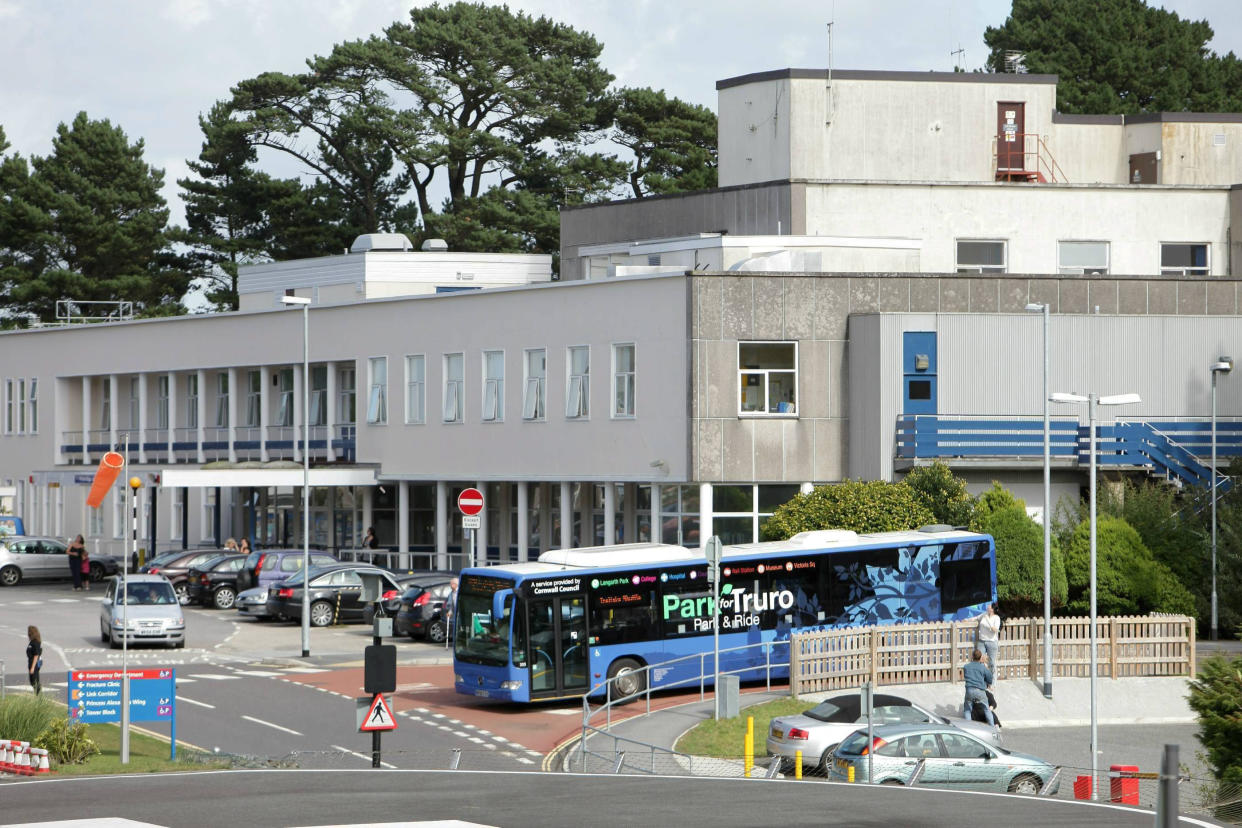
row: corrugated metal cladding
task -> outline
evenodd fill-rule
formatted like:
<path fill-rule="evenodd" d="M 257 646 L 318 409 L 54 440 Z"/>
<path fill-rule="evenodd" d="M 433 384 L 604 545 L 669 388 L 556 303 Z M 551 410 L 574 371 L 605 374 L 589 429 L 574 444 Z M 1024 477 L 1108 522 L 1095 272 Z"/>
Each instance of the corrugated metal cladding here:
<path fill-rule="evenodd" d="M 1210 415 L 1210 365 L 1220 353 L 1242 358 L 1242 320 L 1237 317 L 1052 315 L 1049 325 L 1050 360 L 1049 391 L 1100 394 L 1139 393 L 1142 403 L 1101 412 L 1101 417 L 1206 417 Z M 900 358 L 903 331 L 935 328 L 939 347 L 939 413 L 943 415 L 1042 416 L 1043 322 L 1041 313 L 1019 315 L 949 314 L 935 315 L 885 314 L 882 348 L 893 357 L 883 362 L 885 366 Z M 1238 377 L 1218 383 L 1218 415 L 1224 417 L 1242 415 L 1242 371 Z M 885 414 L 899 415 L 901 372 L 887 370 L 882 380 L 885 386 Z M 1073 415 L 1076 406 L 1053 404 L 1053 415 Z"/>

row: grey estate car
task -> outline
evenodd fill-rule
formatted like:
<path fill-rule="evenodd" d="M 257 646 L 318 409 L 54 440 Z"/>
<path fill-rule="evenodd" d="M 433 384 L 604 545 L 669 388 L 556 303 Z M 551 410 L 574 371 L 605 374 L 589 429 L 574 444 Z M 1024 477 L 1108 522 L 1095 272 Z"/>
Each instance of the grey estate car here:
<path fill-rule="evenodd" d="M 68 566 L 67 545 L 58 539 L 44 536 L 8 536 L 0 539 L 0 586 L 13 586 L 26 579 L 70 579 L 72 574 Z M 118 572 L 120 563 L 111 556 L 91 554 L 89 558 L 89 579 L 96 582 Z"/>

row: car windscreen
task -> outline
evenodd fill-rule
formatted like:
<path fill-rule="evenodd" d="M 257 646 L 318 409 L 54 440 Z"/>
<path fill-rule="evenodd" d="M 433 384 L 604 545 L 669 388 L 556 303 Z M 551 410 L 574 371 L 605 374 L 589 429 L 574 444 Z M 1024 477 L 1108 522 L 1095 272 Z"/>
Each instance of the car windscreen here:
<path fill-rule="evenodd" d="M 171 553 L 166 553 L 158 556 L 148 562 L 148 566 L 165 565 L 183 555 L 183 551 L 179 550 Z"/>
<path fill-rule="evenodd" d="M 837 749 L 836 753 L 839 755 L 860 755 L 868 744 L 866 731 L 856 731 L 844 740 Z"/>
<path fill-rule="evenodd" d="M 171 584 L 165 582 L 157 583 L 139 583 L 129 583 L 127 587 L 128 602 L 121 600 L 117 603 L 127 603 L 131 605 L 170 605 L 179 603 L 175 592 Z"/>

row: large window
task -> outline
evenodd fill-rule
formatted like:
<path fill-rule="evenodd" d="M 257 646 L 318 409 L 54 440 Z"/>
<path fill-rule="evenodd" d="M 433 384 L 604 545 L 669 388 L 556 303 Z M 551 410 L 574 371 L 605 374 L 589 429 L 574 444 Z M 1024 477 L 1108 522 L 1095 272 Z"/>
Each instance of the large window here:
<path fill-rule="evenodd" d="M 103 535 L 104 531 L 104 514 L 102 508 L 88 508 L 88 523 L 87 534 L 89 538 L 97 538 Z"/>
<path fill-rule="evenodd" d="M 100 430 L 110 430 L 111 422 L 112 384 L 105 379 L 104 386 L 104 391 L 101 402 L 100 419 Z"/>
<path fill-rule="evenodd" d="M 493 422 L 504 421 L 504 351 L 483 351 L 483 364 L 484 378 L 482 419 L 486 422 Z"/>
<path fill-rule="evenodd" d="M 956 272 L 1005 273 L 1007 268 L 1006 242 L 1002 240 L 958 240 L 956 247 Z"/>
<path fill-rule="evenodd" d="M 257 370 L 249 370 L 247 374 L 247 389 L 245 426 L 250 427 L 258 427 L 262 421 L 260 413 L 262 388 L 261 383 L 261 373 Z"/>
<path fill-rule="evenodd" d="M 1109 258 L 1110 252 L 1108 242 L 1078 241 L 1060 241 L 1058 245 L 1058 272 L 1064 274 L 1109 274 Z"/>
<path fill-rule="evenodd" d="M 406 383 L 407 387 L 405 421 L 409 424 L 420 424 L 425 423 L 426 415 L 426 388 L 425 355 L 406 355 Z"/>
<path fill-rule="evenodd" d="M 797 416 L 797 342 L 740 342 L 738 348 L 739 384 L 739 411 L 742 416 Z"/>
<path fill-rule="evenodd" d="M 278 371 L 278 379 L 280 395 L 279 399 L 278 412 L 275 425 L 288 427 L 294 425 L 294 378 L 293 369 L 288 368 Z"/>
<path fill-rule="evenodd" d="M 219 490 L 215 488 L 203 488 L 202 493 L 202 529 L 200 535 L 204 540 L 208 540 L 217 545 L 220 543 L 216 526 L 216 517 L 218 509 L 217 495 Z"/>
<path fill-rule="evenodd" d="M 464 355 L 460 353 L 444 354 L 443 360 L 444 370 L 443 405 L 442 418 L 445 423 L 457 423 L 464 422 Z"/>
<path fill-rule="evenodd" d="M 226 428 L 230 426 L 229 405 L 229 373 L 221 372 L 216 375 L 216 388 L 217 392 L 216 401 L 216 413 L 215 422 L 217 428 Z"/>
<path fill-rule="evenodd" d="M 38 411 L 38 378 L 31 378 L 29 386 L 28 409 L 29 409 L 28 428 L 29 432 L 33 434 L 38 433 L 39 428 Z"/>
<path fill-rule="evenodd" d="M 165 429 L 169 427 L 169 409 L 170 377 L 165 374 L 157 377 L 156 428 Z"/>
<path fill-rule="evenodd" d="M 338 423 L 351 424 L 356 423 L 356 370 L 352 367 L 340 369 L 338 375 L 338 406 L 337 419 Z"/>
<path fill-rule="evenodd" d="M 567 376 L 566 417 L 572 419 L 584 419 L 589 417 L 589 381 L 590 351 L 589 346 L 574 346 L 567 349 Z"/>
<path fill-rule="evenodd" d="M 18 387 L 18 401 L 17 405 L 18 427 L 18 433 L 26 433 L 27 427 L 27 409 L 26 386 L 26 381 L 24 378 L 17 381 Z"/>
<path fill-rule="evenodd" d="M 1207 244 L 1197 243 L 1161 243 L 1161 274 L 1208 275 L 1209 271 L 1209 249 Z"/>
<path fill-rule="evenodd" d="M 523 418 L 527 420 L 542 420 L 545 416 L 546 364 L 546 350 L 541 348 L 525 350 L 525 380 L 523 404 Z"/>
<path fill-rule="evenodd" d="M 172 494 L 170 536 L 171 540 L 181 540 L 183 536 L 183 528 L 186 512 L 186 495 L 188 490 L 184 488 L 173 488 Z"/>
<path fill-rule="evenodd" d="M 15 383 L 13 379 L 6 378 L 4 387 L 5 407 L 4 432 L 8 434 L 14 433 L 16 428 L 16 422 L 15 411 L 16 407 L 15 390 Z"/>
<path fill-rule="evenodd" d="M 374 357 L 369 359 L 369 389 L 367 422 L 371 424 L 385 424 L 387 420 L 387 405 L 386 401 L 387 387 L 387 357 Z"/>
<path fill-rule="evenodd" d="M 186 376 L 187 382 L 187 410 L 185 420 L 187 428 L 197 428 L 198 424 L 198 407 L 199 397 L 198 378 L 197 374 L 190 374 Z"/>
<path fill-rule="evenodd" d="M 328 370 L 326 365 L 311 367 L 311 379 L 309 425 L 314 426 L 322 426 L 327 424 L 327 384 Z"/>
<path fill-rule="evenodd" d="M 130 411 L 130 416 L 129 427 L 132 429 L 137 429 L 140 421 L 140 380 L 136 377 L 130 378 L 130 397 L 129 401 Z"/>
<path fill-rule="evenodd" d="M 613 361 L 614 389 L 612 417 L 635 417 L 635 345 L 631 343 L 613 345 Z"/>

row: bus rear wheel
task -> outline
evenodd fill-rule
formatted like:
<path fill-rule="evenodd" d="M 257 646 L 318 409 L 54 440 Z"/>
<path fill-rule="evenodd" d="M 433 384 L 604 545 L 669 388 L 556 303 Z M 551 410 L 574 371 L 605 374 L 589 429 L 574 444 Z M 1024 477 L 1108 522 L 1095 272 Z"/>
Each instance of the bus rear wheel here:
<path fill-rule="evenodd" d="M 612 700 L 631 698 L 643 692 L 646 688 L 646 676 L 642 669 L 642 665 L 633 659 L 623 658 L 616 661 L 610 666 L 608 677 L 612 682 Z"/>

